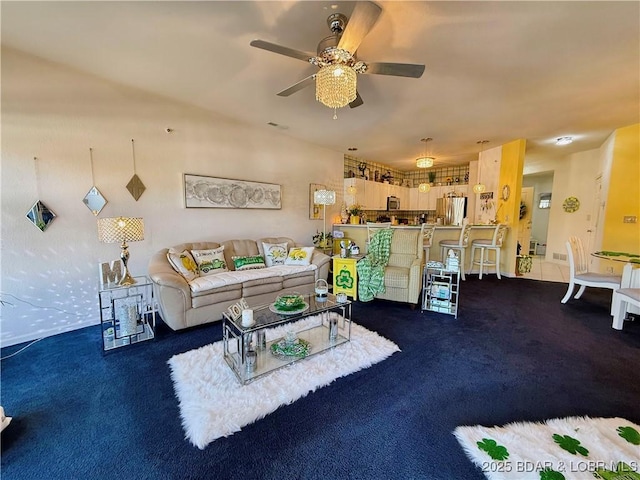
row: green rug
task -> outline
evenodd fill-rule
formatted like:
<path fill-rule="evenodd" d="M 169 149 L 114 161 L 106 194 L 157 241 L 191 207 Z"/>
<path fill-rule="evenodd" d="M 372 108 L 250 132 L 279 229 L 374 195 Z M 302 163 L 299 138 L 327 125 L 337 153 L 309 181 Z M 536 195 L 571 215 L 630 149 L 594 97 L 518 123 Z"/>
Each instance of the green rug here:
<path fill-rule="evenodd" d="M 569 417 L 562 419 L 555 419 L 540 423 L 511 423 L 502 427 L 462 426 L 455 429 L 454 434 L 468 456 L 490 480 L 576 480 L 600 478 L 606 480 L 640 480 L 640 427 L 622 418 Z"/>

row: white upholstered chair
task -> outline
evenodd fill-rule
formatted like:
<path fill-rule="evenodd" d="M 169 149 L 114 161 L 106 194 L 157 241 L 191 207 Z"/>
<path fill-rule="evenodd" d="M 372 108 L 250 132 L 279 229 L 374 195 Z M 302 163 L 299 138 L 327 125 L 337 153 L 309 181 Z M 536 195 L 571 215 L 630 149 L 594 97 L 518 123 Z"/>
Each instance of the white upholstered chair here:
<path fill-rule="evenodd" d="M 398 228 L 394 230 L 390 248 L 390 254 L 389 261 L 384 273 L 385 293 L 376 294 L 376 298 L 408 303 L 414 308 L 418 303 L 422 287 L 423 245 L 423 225 L 421 229 Z"/>
<path fill-rule="evenodd" d="M 382 229 L 391 228 L 391 222 L 367 222 L 367 232 L 366 249 L 368 252 L 369 243 L 374 234 L 378 231 Z"/>
<path fill-rule="evenodd" d="M 561 302 L 563 304 L 567 302 L 571 296 L 576 285 L 580 287 L 574 298 L 579 299 L 584 292 L 586 287 L 605 288 L 613 290 L 620 289 L 622 277 L 619 275 L 603 274 L 589 271 L 587 257 L 581 239 L 573 235 L 566 243 L 568 255 L 570 271 L 570 278 L 567 291 Z M 614 314 L 613 301 L 612 303 L 611 314 Z"/>
<path fill-rule="evenodd" d="M 475 264 L 479 266 L 479 279 L 482 279 L 484 268 L 494 267 L 498 279 L 501 279 L 500 270 L 500 256 L 502 244 L 507 232 L 507 226 L 504 224 L 498 224 L 495 228 L 492 239 L 477 239 L 472 241 L 471 246 L 471 260 L 468 273 L 471 273 Z M 494 253 L 494 260 L 490 259 L 489 254 L 492 250 Z M 476 260 L 476 250 L 480 250 L 480 257 Z"/>
<path fill-rule="evenodd" d="M 441 250 L 441 258 L 443 263 L 446 261 L 447 253 L 449 249 L 459 252 L 460 270 L 461 279 L 465 281 L 465 274 L 464 270 L 465 266 L 465 252 L 469 243 L 469 234 L 472 226 L 468 224 L 463 226 L 457 239 L 447 240 L 441 240 L 439 243 Z"/>
<path fill-rule="evenodd" d="M 614 290 L 612 302 L 613 308 L 612 314 L 613 316 L 612 328 L 619 330 L 622 330 L 627 311 L 630 305 L 634 305 L 640 308 L 640 288 L 631 288 L 631 282 L 633 271 L 631 267 L 625 267 L 622 277 L 620 289 Z"/>

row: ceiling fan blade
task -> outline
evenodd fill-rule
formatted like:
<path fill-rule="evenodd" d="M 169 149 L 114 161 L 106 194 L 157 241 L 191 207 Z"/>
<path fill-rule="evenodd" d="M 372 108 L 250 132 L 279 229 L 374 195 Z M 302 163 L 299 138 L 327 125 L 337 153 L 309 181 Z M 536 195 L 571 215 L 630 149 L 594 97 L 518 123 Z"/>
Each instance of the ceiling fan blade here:
<path fill-rule="evenodd" d="M 357 3 L 338 44 L 338 48 L 346 50 L 353 54 L 355 53 L 363 39 L 374 26 L 381 12 L 381 8 L 373 2 L 367 1 L 357 2 Z"/>
<path fill-rule="evenodd" d="M 313 84 L 315 81 L 316 74 L 313 74 L 280 92 L 276 95 L 281 96 L 289 96 L 294 93 L 304 88 Z"/>
<path fill-rule="evenodd" d="M 309 58 L 315 57 L 314 55 L 301 51 L 293 49 L 272 43 L 261 40 L 254 40 L 250 42 L 251 46 L 259 48 L 283 55 L 298 59 L 303 61 L 308 62 Z"/>
<path fill-rule="evenodd" d="M 359 92 L 356 91 L 356 97 L 349 105 L 350 108 L 355 108 L 363 104 L 363 101 L 359 93 Z"/>
<path fill-rule="evenodd" d="M 416 78 L 420 78 L 424 72 L 426 65 L 393 63 L 367 63 L 367 68 L 364 73 L 369 74 L 377 74 L 399 76 Z"/>

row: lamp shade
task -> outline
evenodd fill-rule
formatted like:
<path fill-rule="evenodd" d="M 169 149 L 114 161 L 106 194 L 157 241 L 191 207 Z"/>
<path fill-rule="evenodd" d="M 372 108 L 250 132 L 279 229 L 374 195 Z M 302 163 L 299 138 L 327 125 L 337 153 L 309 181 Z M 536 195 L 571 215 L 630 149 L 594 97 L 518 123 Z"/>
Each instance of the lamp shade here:
<path fill-rule="evenodd" d="M 320 205 L 331 205 L 335 204 L 336 200 L 336 192 L 328 190 L 316 190 L 314 193 L 314 203 Z"/>
<path fill-rule="evenodd" d="M 97 220 L 98 228 L 98 237 L 101 242 L 106 243 L 119 243 L 136 241 L 140 241 L 144 240 L 144 222 L 142 218 L 128 217 L 110 217 Z"/>

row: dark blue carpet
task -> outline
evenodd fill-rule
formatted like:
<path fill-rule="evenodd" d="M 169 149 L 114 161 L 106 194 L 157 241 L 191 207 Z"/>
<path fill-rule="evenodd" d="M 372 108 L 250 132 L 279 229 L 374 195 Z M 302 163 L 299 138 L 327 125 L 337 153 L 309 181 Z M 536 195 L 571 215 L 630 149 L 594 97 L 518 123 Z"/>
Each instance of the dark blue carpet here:
<path fill-rule="evenodd" d="M 565 416 L 623 417 L 640 424 L 640 324 L 627 322 L 623 331 L 611 330 L 610 291 L 588 289 L 582 299 L 559 304 L 567 285 L 518 279 L 497 280 L 492 276 L 479 280 L 475 276 L 462 283 L 459 318 L 411 309 L 406 305 L 380 301 L 354 304 L 353 320 L 397 343 L 402 351 L 380 363 L 339 380 L 281 409 L 230 437 L 216 440 L 201 452 L 185 440 L 167 362 L 171 356 L 221 339 L 220 323 L 176 333 L 159 322 L 156 340 L 102 355 L 98 326 L 43 339 L 18 355 L 2 362 L 1 403 L 14 422 L 2 433 L 2 479 L 14 479 L 148 479 L 288 479 L 481 479 L 485 477 L 466 457 L 451 432 L 459 425 L 499 425 L 514 421 L 536 421 Z M 20 348 L 16 345 L 2 350 L 3 358 Z"/>

